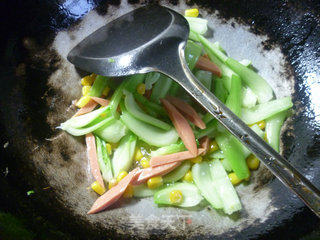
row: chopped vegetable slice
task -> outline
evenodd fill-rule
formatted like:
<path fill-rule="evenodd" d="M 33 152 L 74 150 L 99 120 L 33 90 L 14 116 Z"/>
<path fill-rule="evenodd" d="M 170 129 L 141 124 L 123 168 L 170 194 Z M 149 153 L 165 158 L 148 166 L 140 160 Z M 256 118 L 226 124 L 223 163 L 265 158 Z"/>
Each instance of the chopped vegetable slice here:
<path fill-rule="evenodd" d="M 141 198 L 153 196 L 155 192 L 156 192 L 160 189 L 155 188 L 157 189 L 153 189 L 147 188 L 149 187 L 145 184 L 143 184 L 139 185 L 133 186 L 133 196 L 135 197 L 139 197 Z"/>
<path fill-rule="evenodd" d="M 226 106 L 234 113 L 239 117 L 241 116 L 241 105 L 242 101 L 241 90 L 241 80 L 242 79 L 233 77 L 231 80 L 231 86 L 228 97 L 227 96 L 226 102 Z"/>
<path fill-rule="evenodd" d="M 106 144 L 103 140 L 98 137 L 96 137 L 97 154 L 99 166 L 102 174 L 103 179 L 107 182 L 110 182 L 113 178 L 112 166 L 110 157 L 108 153 L 106 148 Z"/>
<path fill-rule="evenodd" d="M 217 46 L 217 44 L 212 43 L 204 37 L 199 34 L 197 36 L 198 39 L 205 48 L 211 60 L 212 60 L 210 54 L 212 54 L 216 56 L 221 62 L 225 62 L 228 58 L 224 52 L 220 50 L 219 46 Z"/>
<path fill-rule="evenodd" d="M 168 97 L 166 99 L 172 104 L 190 121 L 195 125 L 201 129 L 205 129 L 206 127 L 205 123 L 203 122 L 201 118 L 198 114 L 194 109 L 194 108 L 187 103 L 182 100 L 181 100 L 178 98 L 170 96 L 166 96 Z"/>
<path fill-rule="evenodd" d="M 156 72 L 151 72 L 146 74 L 145 82 L 146 90 L 148 90 L 152 89 L 152 85 L 157 82 L 161 75 L 160 73 Z"/>
<path fill-rule="evenodd" d="M 208 71 L 200 70 L 199 70 L 195 73 L 195 77 L 209 90 L 211 90 L 212 82 L 212 73 Z"/>
<path fill-rule="evenodd" d="M 291 97 L 285 97 L 283 98 L 277 99 L 257 105 L 254 107 L 249 109 L 243 108 L 242 111 L 242 120 L 247 124 L 252 124 L 263 120 L 273 116 L 278 113 L 286 110 L 292 107 L 293 105 L 292 100 L 291 102 Z"/>
<path fill-rule="evenodd" d="M 196 143 L 194 134 L 188 122 L 187 121 L 173 105 L 166 100 L 164 99 L 160 99 L 168 113 L 170 118 L 174 125 L 179 135 L 187 149 L 188 149 L 193 156 L 197 156 L 197 145 Z"/>
<path fill-rule="evenodd" d="M 122 138 L 119 145 L 116 149 L 113 156 L 112 160 L 113 172 L 116 177 L 119 173 L 123 171 L 128 171 L 131 166 L 133 162 L 133 156 L 135 151 L 135 147 L 137 139 L 138 138 L 134 135 L 126 135 L 126 136 Z"/>
<path fill-rule="evenodd" d="M 200 162 L 202 163 L 197 163 L 193 165 L 192 169 L 192 173 L 193 179 L 196 185 L 200 191 L 202 196 L 215 208 L 220 210 L 223 206 L 222 200 L 220 198 L 214 186 L 211 175 L 210 171 L 210 167 L 208 163 L 205 161 Z"/>
<path fill-rule="evenodd" d="M 184 146 L 183 142 L 179 142 L 181 143 L 173 144 L 163 147 L 156 149 L 158 150 L 151 151 L 151 157 L 159 156 L 161 155 L 165 155 L 173 153 L 180 152 L 185 150 L 185 146 Z"/>
<path fill-rule="evenodd" d="M 217 193 L 222 201 L 223 207 L 224 212 L 227 214 L 231 214 L 242 209 L 241 204 L 238 196 L 233 186 L 230 181 L 226 172 L 219 160 L 215 160 L 210 162 L 210 170 L 213 183 Z"/>
<path fill-rule="evenodd" d="M 268 143 L 278 152 L 279 152 L 280 133 L 281 127 L 286 117 L 287 113 L 287 111 L 283 111 L 267 119 L 266 120 L 266 125 L 265 130 Z"/>
<path fill-rule="evenodd" d="M 168 77 L 162 74 L 158 80 L 155 84 L 152 91 L 150 98 L 150 100 L 156 103 L 159 103 L 160 99 L 165 97 L 169 91 L 171 87 L 172 83 L 172 80 Z"/>
<path fill-rule="evenodd" d="M 137 119 L 154 126 L 157 127 L 158 127 L 164 130 L 170 130 L 171 128 L 172 127 L 168 124 L 143 112 L 143 111 L 138 105 L 135 101 L 134 97 L 133 97 L 132 93 L 126 91 L 124 92 L 125 96 L 125 101 L 124 99 L 125 106 L 129 113 L 135 117 Z"/>
<path fill-rule="evenodd" d="M 137 88 L 138 85 L 142 83 L 143 83 L 144 79 L 145 79 L 145 75 L 143 74 L 136 74 L 129 76 L 125 78 L 126 85 L 125 87 L 128 91 L 133 92 L 135 92 Z"/>
<path fill-rule="evenodd" d="M 95 79 L 88 95 L 94 97 L 99 97 L 101 96 L 103 91 L 106 87 L 110 81 L 110 78 L 104 76 L 98 75 Z"/>
<path fill-rule="evenodd" d="M 91 172 L 95 180 L 104 188 L 105 188 L 104 182 L 101 174 L 99 165 L 98 160 L 97 152 L 94 134 L 90 133 L 86 135 L 86 141 L 87 151 L 87 155 L 89 160 Z"/>
<path fill-rule="evenodd" d="M 245 179 L 249 177 L 250 173 L 246 163 L 243 151 L 242 146 L 238 140 L 234 138 L 230 133 L 224 132 L 225 133 L 221 133 L 216 136 L 216 140 L 218 144 L 220 149 L 222 150 L 224 154 L 231 166 L 233 170 L 240 180 L 241 179 Z"/>
<path fill-rule="evenodd" d="M 246 67 L 237 61 L 231 58 L 226 59 L 226 64 L 241 77 L 242 80 L 250 87 L 253 92 L 257 95 L 259 103 L 264 103 L 270 101 L 273 97 L 273 90 L 265 80 L 253 70 Z"/>
<path fill-rule="evenodd" d="M 185 50 L 185 56 L 187 64 L 190 70 L 192 71 L 196 65 L 197 62 L 202 52 L 203 47 L 200 45 L 194 42 L 189 40 L 187 43 Z"/>
<path fill-rule="evenodd" d="M 255 106 L 257 102 L 257 97 L 250 88 L 246 87 L 242 87 L 242 106 L 246 108 L 251 108 Z"/>
<path fill-rule="evenodd" d="M 215 96 L 222 102 L 225 103 L 226 100 L 228 96 L 228 91 L 225 87 L 223 83 L 228 81 L 225 76 L 222 76 L 222 78 L 219 78 L 215 76 L 213 76 L 214 82 L 213 87 L 214 85 L 214 87 L 213 91 Z"/>
<path fill-rule="evenodd" d="M 146 123 L 139 120 L 134 117 L 126 111 L 123 111 L 123 112 L 120 118 L 124 125 L 140 138 L 140 139 L 149 144 L 152 146 L 163 147 L 177 142 L 178 138 L 178 135 L 175 129 L 173 128 L 167 131 L 161 130 L 163 129 L 158 128 Z"/>
<path fill-rule="evenodd" d="M 128 129 L 120 120 L 116 120 L 111 124 L 107 124 L 95 130 L 94 133 L 105 141 L 107 142 L 116 143 L 123 137 L 128 133 Z"/>
<path fill-rule="evenodd" d="M 206 33 L 207 29 L 208 29 L 207 25 L 208 21 L 206 19 L 193 17 L 185 17 L 187 20 L 189 24 L 190 30 L 199 34 L 203 34 Z"/>
<path fill-rule="evenodd" d="M 187 173 L 191 166 L 191 165 L 190 161 L 184 161 L 180 166 L 176 168 L 172 171 L 163 176 L 163 182 L 166 183 L 171 182 L 175 182 L 183 178 L 186 173 Z"/>
<path fill-rule="evenodd" d="M 113 187 L 97 199 L 91 208 L 88 212 L 88 214 L 93 214 L 101 211 L 112 205 L 114 203 L 121 197 L 127 188 L 128 186 L 136 176 L 137 172 L 138 174 L 139 169 L 134 169 L 115 186 Z"/>
<path fill-rule="evenodd" d="M 194 184 L 188 183 L 176 183 L 174 184 L 169 186 L 156 192 L 154 195 L 154 201 L 156 204 L 160 204 L 171 205 L 182 207 L 192 207 L 198 205 L 203 199 L 198 189 Z M 182 193 L 182 201 L 180 202 L 174 202 L 170 201 L 170 193 L 177 190 Z"/>

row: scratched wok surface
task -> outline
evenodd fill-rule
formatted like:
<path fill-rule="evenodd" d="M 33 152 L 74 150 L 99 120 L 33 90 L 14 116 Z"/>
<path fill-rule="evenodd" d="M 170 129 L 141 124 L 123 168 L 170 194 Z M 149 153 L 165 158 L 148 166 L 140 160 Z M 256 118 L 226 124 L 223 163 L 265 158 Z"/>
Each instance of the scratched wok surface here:
<path fill-rule="evenodd" d="M 207 208 L 195 211 L 172 208 L 157 208 L 150 199 L 123 201 L 109 211 L 97 215 L 87 216 L 86 212 L 97 196 L 86 188 L 93 182 L 88 169 L 83 138 L 75 138 L 56 129 L 59 124 L 73 115 L 75 109 L 70 107 L 71 101 L 79 97 L 81 89 L 79 79 L 84 73 L 76 69 L 66 61 L 66 55 L 72 47 L 90 33 L 107 22 L 133 9 L 149 2 L 111 0 L 107 1 L 46 1 L 26 1 L 21 2 L 15 1 L 1 1 L 1 9 L 5 9 L 0 17 L 1 36 L 0 93 L 0 146 L 1 150 L 0 173 L 0 210 L 30 217 L 39 216 L 75 239 L 135 239 L 160 238 L 187 239 L 298 239 L 319 225 L 319 221 L 306 207 L 263 167 L 253 174 L 250 184 L 237 187 L 244 209 L 241 213 L 228 217 Z M 229 54 L 239 60 L 243 58 L 251 59 L 261 75 L 267 79 L 278 97 L 291 95 L 294 103 L 293 114 L 282 129 L 282 154 L 318 187 L 320 187 L 320 97 L 320 3 L 313 1 L 270 1 L 263 3 L 256 1 L 155 1 L 181 12 L 187 7 L 198 6 L 203 17 L 209 19 L 210 37 L 219 41 Z M 28 197 L 26 192 L 31 189 L 36 192 Z"/>

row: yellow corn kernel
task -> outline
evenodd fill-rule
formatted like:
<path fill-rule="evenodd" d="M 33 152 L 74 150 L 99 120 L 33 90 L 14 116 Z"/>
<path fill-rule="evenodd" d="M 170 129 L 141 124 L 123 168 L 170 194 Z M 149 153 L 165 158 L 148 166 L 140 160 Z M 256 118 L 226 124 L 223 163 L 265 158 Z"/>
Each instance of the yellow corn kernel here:
<path fill-rule="evenodd" d="M 111 144 L 107 143 L 106 142 L 106 147 L 108 155 L 111 155 L 112 153 L 112 148 Z"/>
<path fill-rule="evenodd" d="M 134 159 L 136 160 L 134 161 L 140 161 L 143 157 L 143 155 L 140 148 L 137 148 Z"/>
<path fill-rule="evenodd" d="M 140 163 L 143 168 L 147 168 L 150 167 L 150 164 L 148 159 L 144 157 L 144 159 L 143 157 L 140 161 Z"/>
<path fill-rule="evenodd" d="M 76 106 L 80 108 L 84 107 L 90 100 L 91 99 L 90 96 L 84 96 L 82 97 L 77 101 Z"/>
<path fill-rule="evenodd" d="M 127 176 L 129 174 L 125 171 L 121 171 L 118 175 L 117 178 L 117 182 L 120 182 L 123 178 Z"/>
<path fill-rule="evenodd" d="M 257 123 L 258 127 L 262 130 L 264 130 L 266 126 L 266 124 L 264 120 L 261 121 Z"/>
<path fill-rule="evenodd" d="M 93 80 L 94 81 L 96 79 L 97 75 L 98 74 L 93 73 L 89 75 Z"/>
<path fill-rule="evenodd" d="M 202 162 L 202 156 L 198 156 L 189 160 L 193 163 L 198 163 Z"/>
<path fill-rule="evenodd" d="M 128 185 L 127 188 L 123 194 L 123 197 L 126 198 L 132 198 L 133 196 L 133 186 L 132 185 Z"/>
<path fill-rule="evenodd" d="M 212 153 L 218 150 L 219 148 L 219 147 L 216 141 L 214 140 L 213 139 L 210 143 L 210 146 L 209 153 Z"/>
<path fill-rule="evenodd" d="M 258 169 L 260 162 L 258 158 L 256 158 L 252 153 L 246 160 L 248 168 L 251 170 L 255 170 Z"/>
<path fill-rule="evenodd" d="M 153 177 L 149 179 L 148 178 L 147 185 L 149 189 L 154 189 L 162 185 L 163 184 L 163 180 L 161 176 L 156 176 L 158 177 Z"/>
<path fill-rule="evenodd" d="M 96 181 L 92 183 L 91 186 L 91 187 L 94 191 L 100 195 L 101 195 L 106 191 L 104 187 L 103 187 Z"/>
<path fill-rule="evenodd" d="M 181 191 L 179 190 L 174 190 L 170 192 L 169 199 L 171 203 L 176 204 L 180 204 L 183 200 L 183 195 Z"/>
<path fill-rule="evenodd" d="M 193 9 L 186 9 L 185 12 L 185 16 L 188 17 L 198 17 L 199 13 L 199 10 L 195 8 Z"/>
<path fill-rule="evenodd" d="M 102 93 L 102 96 L 103 94 L 106 98 L 107 97 L 110 91 L 110 89 L 107 85 L 107 88 L 106 86 Z"/>
<path fill-rule="evenodd" d="M 186 174 L 184 175 L 182 179 L 183 181 L 192 182 L 193 180 L 193 178 L 191 170 L 188 170 Z"/>
<path fill-rule="evenodd" d="M 92 86 L 83 86 L 82 89 L 82 95 L 85 96 L 89 94 L 91 87 Z"/>
<path fill-rule="evenodd" d="M 230 173 L 229 172 L 228 176 L 230 180 L 233 185 L 237 185 L 243 181 L 241 180 L 240 180 L 234 172 Z"/>
<path fill-rule="evenodd" d="M 93 83 L 95 78 L 94 78 L 90 75 L 86 76 L 81 79 L 81 85 L 86 86 L 91 86 Z"/>
<path fill-rule="evenodd" d="M 142 95 L 145 94 L 146 87 L 145 84 L 141 83 L 137 86 L 137 90 L 136 88 L 137 92 L 138 93 Z"/>
<path fill-rule="evenodd" d="M 115 186 L 116 186 L 118 182 L 117 181 L 114 177 L 113 180 L 112 178 L 109 182 L 108 188 L 110 189 Z"/>

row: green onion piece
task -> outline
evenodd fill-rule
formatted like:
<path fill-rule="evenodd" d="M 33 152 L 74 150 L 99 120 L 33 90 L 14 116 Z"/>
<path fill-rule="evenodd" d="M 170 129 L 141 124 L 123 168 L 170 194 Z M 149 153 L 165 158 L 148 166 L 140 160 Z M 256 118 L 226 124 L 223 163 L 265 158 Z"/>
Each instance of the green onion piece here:
<path fill-rule="evenodd" d="M 128 171 L 133 163 L 133 158 L 135 150 L 135 146 L 137 141 L 137 137 L 135 135 L 131 134 L 132 135 L 127 135 L 121 139 L 119 146 L 116 149 L 113 155 L 112 162 L 112 164 L 114 176 L 118 176 L 118 174 L 122 171 Z"/>
<path fill-rule="evenodd" d="M 278 99 L 277 99 L 264 103 L 257 105 L 254 107 L 249 109 L 245 108 L 242 109 L 242 120 L 247 124 L 253 124 L 266 119 L 273 116 L 278 113 L 286 110 L 292 107 L 293 105 L 292 100 L 291 102 L 291 97 L 286 97 Z"/>
<path fill-rule="evenodd" d="M 156 204 L 171 205 L 182 207 L 193 207 L 199 204 L 203 199 L 198 189 L 194 184 L 188 183 L 176 183 L 174 184 L 169 186 L 158 191 L 154 194 L 154 201 Z M 177 190 L 181 191 L 182 195 L 182 201 L 179 203 L 172 203 L 170 200 L 170 195 L 173 190 Z"/>
<path fill-rule="evenodd" d="M 249 86 L 253 92 L 257 95 L 259 103 L 263 103 L 267 102 L 273 98 L 273 91 L 269 84 L 259 75 L 254 71 L 253 70 L 246 67 L 237 61 L 231 58 L 226 59 L 226 64 L 241 77 L 245 84 Z"/>
<path fill-rule="evenodd" d="M 175 182 L 181 179 L 187 173 L 191 166 L 191 165 L 190 161 L 183 161 L 181 165 L 174 169 L 174 170 L 163 176 L 163 181 L 164 183 L 168 183 Z"/>
<path fill-rule="evenodd" d="M 113 177 L 111 160 L 106 148 L 106 144 L 103 140 L 96 136 L 95 135 L 96 142 L 97 154 L 99 167 L 102 174 L 103 179 L 107 182 L 109 182 Z"/>
<path fill-rule="evenodd" d="M 197 186 L 200 191 L 202 196 L 211 204 L 213 208 L 217 209 L 221 209 L 223 206 L 223 204 L 214 186 L 211 175 L 210 171 L 210 167 L 208 163 L 205 161 L 200 162 L 202 163 L 197 163 L 193 165 L 192 170 L 192 174 L 195 185 Z"/>
<path fill-rule="evenodd" d="M 220 160 L 222 165 L 227 172 L 231 172 L 232 170 L 232 168 L 229 162 L 225 157 L 224 159 L 222 159 Z"/>
<path fill-rule="evenodd" d="M 247 59 L 244 59 L 240 61 L 239 62 L 246 67 L 251 67 L 252 65 L 252 61 Z"/>
<path fill-rule="evenodd" d="M 265 130 L 268 143 L 278 152 L 279 152 L 280 133 L 282 125 L 287 115 L 287 111 L 283 111 L 267 119 L 266 120 L 266 126 Z"/>
<path fill-rule="evenodd" d="M 250 173 L 248 168 L 246 162 L 242 148 L 243 148 L 240 142 L 227 132 L 226 132 L 218 134 L 215 138 L 218 144 L 220 149 L 222 150 L 225 156 L 228 160 L 233 170 L 239 179 L 245 179 L 250 176 Z"/>
<path fill-rule="evenodd" d="M 224 212 L 229 215 L 237 211 L 241 210 L 241 204 L 238 196 L 224 168 L 219 160 L 215 160 L 210 162 L 210 169 L 212 180 L 213 180 L 213 184 L 217 193 L 222 201 L 223 207 Z"/>
<path fill-rule="evenodd" d="M 195 42 L 199 42 L 198 38 L 198 34 L 191 30 L 190 29 L 189 35 L 189 39 L 195 41 Z"/>
<path fill-rule="evenodd" d="M 158 127 L 164 130 L 168 130 L 171 129 L 171 125 L 149 115 L 143 112 L 143 111 L 135 101 L 134 97 L 133 97 L 132 93 L 128 92 L 129 91 L 124 91 L 125 97 L 125 101 L 124 99 L 125 106 L 128 112 L 132 115 L 137 119 L 149 124 L 154 125 L 152 126 Z"/>

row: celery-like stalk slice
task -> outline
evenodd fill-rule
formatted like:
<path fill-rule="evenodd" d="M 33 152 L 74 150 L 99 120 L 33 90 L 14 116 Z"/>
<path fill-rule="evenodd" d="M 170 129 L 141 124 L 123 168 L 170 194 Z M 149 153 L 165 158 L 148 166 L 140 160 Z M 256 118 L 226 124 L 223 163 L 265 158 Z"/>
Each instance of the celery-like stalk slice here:
<path fill-rule="evenodd" d="M 115 122 L 110 125 L 108 124 L 105 126 L 103 126 L 94 131 L 94 135 L 95 134 L 105 141 L 107 142 L 116 143 L 129 132 L 128 131 L 127 127 L 120 121 L 118 120 L 115 120 Z"/>
<path fill-rule="evenodd" d="M 160 77 L 161 74 L 158 72 L 149 72 L 151 73 L 147 73 L 145 79 L 145 84 L 146 90 L 148 90 L 152 89 L 153 84 L 157 82 Z"/>
<path fill-rule="evenodd" d="M 208 21 L 205 19 L 196 17 L 185 17 L 187 20 L 189 24 L 190 30 L 199 34 L 203 34 L 206 33 L 207 29 L 208 29 L 207 25 Z"/>
<path fill-rule="evenodd" d="M 268 143 L 278 152 L 279 152 L 280 133 L 282 125 L 286 117 L 287 113 L 287 111 L 283 111 L 267 119 L 266 120 L 266 125 L 265 130 Z"/>
<path fill-rule="evenodd" d="M 257 102 L 257 97 L 249 87 L 242 87 L 242 106 L 246 108 L 251 108 L 255 106 Z"/>
<path fill-rule="evenodd" d="M 170 205 L 182 207 L 193 207 L 199 204 L 203 199 L 198 189 L 194 184 L 188 183 L 176 183 L 174 184 L 169 186 L 158 191 L 154 194 L 154 202 L 157 204 Z M 181 191 L 182 195 L 182 202 L 178 203 L 172 203 L 170 200 L 170 193 L 175 190 L 177 190 Z"/>
<path fill-rule="evenodd" d="M 97 154 L 98 158 L 98 162 L 103 179 L 108 182 L 113 178 L 112 167 L 111 160 L 106 148 L 106 144 L 103 140 L 96 136 L 95 138 L 96 140 Z"/>
<path fill-rule="evenodd" d="M 159 148 L 157 150 L 151 151 L 151 157 L 159 156 L 164 155 L 166 155 L 178 152 L 184 151 L 186 149 L 182 141 L 179 143 L 170 144 L 170 145 Z"/>
<path fill-rule="evenodd" d="M 137 137 L 134 135 L 126 135 L 126 136 L 122 138 L 119 145 L 116 149 L 113 156 L 112 160 L 112 164 L 114 176 L 118 176 L 118 174 L 122 171 L 128 171 L 133 163 L 133 159 Z"/>
<path fill-rule="evenodd" d="M 211 176 L 209 164 L 205 161 L 202 161 L 204 162 L 194 164 L 192 168 L 192 173 L 193 179 L 196 185 L 200 191 L 202 196 L 215 208 L 220 210 L 223 206 L 223 204 L 213 184 L 212 178 Z"/>
<path fill-rule="evenodd" d="M 163 182 L 166 183 L 175 182 L 181 179 L 187 173 L 191 166 L 191 165 L 190 161 L 184 161 L 183 163 L 172 171 L 167 174 L 163 176 Z"/>
<path fill-rule="evenodd" d="M 154 126 L 157 127 L 158 127 L 164 130 L 168 130 L 171 129 L 171 125 L 149 115 L 143 112 L 143 111 L 138 105 L 135 101 L 134 97 L 133 97 L 132 93 L 128 92 L 129 91 L 124 91 L 125 97 L 125 101 L 124 99 L 125 106 L 128 112 L 136 118 L 144 122 Z"/>
<path fill-rule="evenodd" d="M 222 201 L 223 207 L 224 212 L 229 215 L 237 211 L 241 210 L 241 204 L 238 196 L 231 182 L 230 181 L 226 172 L 219 160 L 215 160 L 210 162 L 210 170 L 213 183 L 217 193 Z"/>
<path fill-rule="evenodd" d="M 277 99 L 257 105 L 254 107 L 249 109 L 245 108 L 242 108 L 242 120 L 247 124 L 253 124 L 271 117 L 278 113 L 282 112 L 286 110 L 287 110 L 293 106 L 293 104 L 291 100 L 291 97 L 285 97 L 283 98 Z"/>
<path fill-rule="evenodd" d="M 134 133 L 142 140 L 152 146 L 163 147 L 177 142 L 178 138 L 178 135 L 175 129 L 173 128 L 167 131 L 161 130 L 163 129 L 158 128 L 146 123 L 139 120 L 134 117 L 129 113 L 127 111 L 123 111 L 123 112 L 120 118 L 123 123 Z"/>
<path fill-rule="evenodd" d="M 150 100 L 156 103 L 159 103 L 161 98 L 164 98 L 167 94 L 172 84 L 172 79 L 162 74 L 158 80 L 155 84 L 153 88 L 153 90 L 150 97 Z"/>
<path fill-rule="evenodd" d="M 202 52 L 202 46 L 194 42 L 189 40 L 187 43 L 185 50 L 185 55 L 186 61 L 190 70 L 192 71 L 194 68 Z"/>
<path fill-rule="evenodd" d="M 104 76 L 98 75 L 95 80 L 91 88 L 90 87 L 89 96 L 101 97 L 103 90 L 107 87 L 109 82 L 110 82 L 110 78 Z"/>
<path fill-rule="evenodd" d="M 250 176 L 250 173 L 248 168 L 246 162 L 243 151 L 243 147 L 240 142 L 236 139 L 230 134 L 226 132 L 222 132 L 224 133 L 220 133 L 216 136 L 216 140 L 220 148 L 229 162 L 233 170 L 239 179 L 245 179 Z"/>
<path fill-rule="evenodd" d="M 264 103 L 270 101 L 273 97 L 273 91 L 269 84 L 259 75 L 254 71 L 251 69 L 246 67 L 237 61 L 231 58 L 228 58 L 225 62 L 231 69 L 237 73 L 246 84 L 250 87 L 253 92 L 257 95 L 259 103 Z"/>
<path fill-rule="evenodd" d="M 199 70 L 195 73 L 195 77 L 209 90 L 211 90 L 212 82 L 212 73 L 208 71 L 200 70 Z"/>

